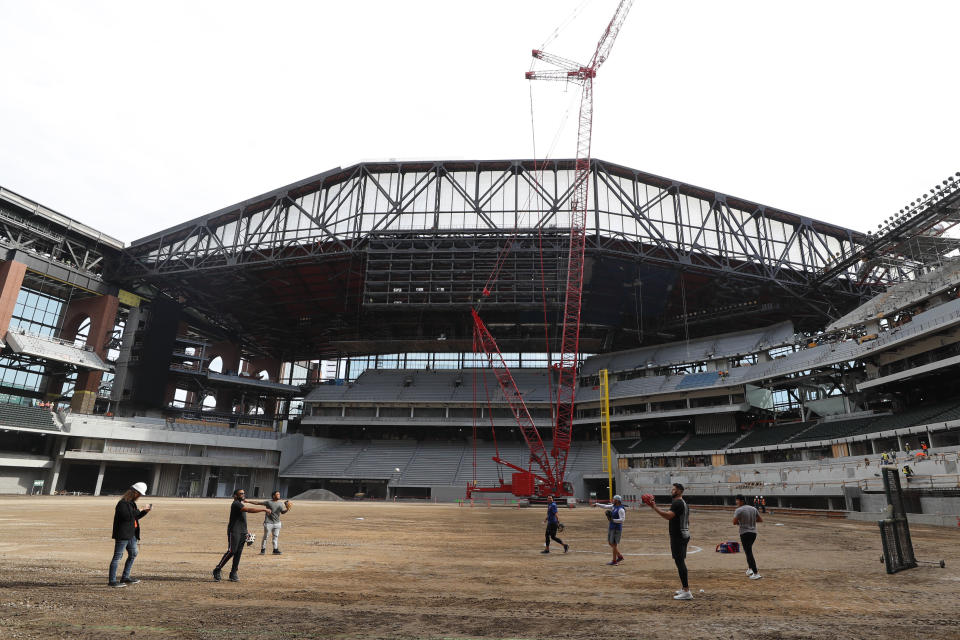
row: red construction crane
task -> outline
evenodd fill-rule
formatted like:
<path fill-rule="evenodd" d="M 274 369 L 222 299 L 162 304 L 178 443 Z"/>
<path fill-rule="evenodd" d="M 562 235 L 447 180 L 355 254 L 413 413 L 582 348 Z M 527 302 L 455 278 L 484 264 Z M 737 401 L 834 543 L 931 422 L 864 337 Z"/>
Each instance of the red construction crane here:
<path fill-rule="evenodd" d="M 535 462 L 543 472 L 539 485 L 533 483 L 533 474 L 496 457 L 495 461 L 515 469 L 512 484 L 489 488 L 468 487 L 467 496 L 476 491 L 511 491 L 516 495 L 570 495 L 570 489 L 564 478 L 572 434 L 579 351 L 580 321 L 589 183 L 593 112 L 593 80 L 598 69 L 607 58 L 634 0 L 621 0 L 599 42 L 589 64 L 584 65 L 538 50 L 532 50 L 533 57 L 555 66 L 557 70 L 525 73 L 528 80 L 549 80 L 580 83 L 583 88 L 579 117 L 577 152 L 571 206 L 571 221 L 560 358 L 554 366 L 558 373 L 556 419 L 553 431 L 552 463 L 546 459 L 546 451 L 540 436 L 495 342 L 475 310 L 473 316 L 478 343 L 482 348 L 517 421 L 530 451 L 530 463 Z"/>

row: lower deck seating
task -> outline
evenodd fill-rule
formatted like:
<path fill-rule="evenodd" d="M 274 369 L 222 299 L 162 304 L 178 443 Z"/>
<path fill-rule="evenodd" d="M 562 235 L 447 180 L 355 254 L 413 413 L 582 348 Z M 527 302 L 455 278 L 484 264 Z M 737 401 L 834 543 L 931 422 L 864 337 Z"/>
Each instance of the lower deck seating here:
<path fill-rule="evenodd" d="M 454 441 L 375 440 L 354 442 L 345 441 L 324 449 L 303 455 L 280 474 L 293 477 L 386 479 L 400 486 L 465 485 L 475 480 L 482 486 L 496 485 L 501 474 L 506 482 L 510 481 L 512 470 L 491 460 L 495 455 L 521 467 L 527 467 L 529 451 L 525 443 L 513 441 L 501 443 L 498 448 L 492 443 L 478 443 L 475 449 L 472 442 Z M 581 442 L 573 441 L 567 460 L 566 476 L 602 473 L 601 451 L 599 442 Z M 551 443 L 546 442 L 546 450 L 551 450 Z"/>

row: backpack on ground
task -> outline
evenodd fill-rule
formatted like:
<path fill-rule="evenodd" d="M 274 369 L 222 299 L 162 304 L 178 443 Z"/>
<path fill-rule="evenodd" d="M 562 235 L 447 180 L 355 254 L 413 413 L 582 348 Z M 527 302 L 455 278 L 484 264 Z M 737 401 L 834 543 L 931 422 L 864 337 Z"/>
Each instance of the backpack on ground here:
<path fill-rule="evenodd" d="M 726 541 L 717 545 L 716 552 L 723 553 L 738 553 L 740 550 L 740 543 L 736 541 Z"/>

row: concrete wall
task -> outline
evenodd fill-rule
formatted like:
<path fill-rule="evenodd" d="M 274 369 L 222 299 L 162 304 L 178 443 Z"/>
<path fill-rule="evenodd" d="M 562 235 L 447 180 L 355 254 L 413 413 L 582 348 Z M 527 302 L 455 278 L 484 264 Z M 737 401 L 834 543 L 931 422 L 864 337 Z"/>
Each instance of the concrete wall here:
<path fill-rule="evenodd" d="M 956 528 L 960 526 L 960 515 L 928 514 L 909 514 L 908 512 L 907 517 L 908 522 L 911 526 L 916 525 L 941 526 Z M 883 514 L 879 513 L 857 512 L 849 512 L 847 518 L 854 520 L 876 522 L 884 518 Z"/>
<path fill-rule="evenodd" d="M 153 491 L 154 495 L 171 496 L 175 495 L 178 487 L 179 477 L 181 465 L 177 464 L 161 464 L 160 482 Z"/>
<path fill-rule="evenodd" d="M 863 456 L 854 456 L 821 460 L 711 467 L 679 467 L 617 470 L 617 490 L 622 494 L 638 496 L 645 492 L 661 495 L 668 494 L 672 483 L 678 482 L 685 485 L 688 495 L 725 497 L 739 493 L 779 498 L 823 496 L 842 499 L 850 487 L 867 491 L 882 491 L 878 456 L 870 455 L 868 465 Z M 960 477 L 957 473 L 958 446 L 938 450 L 930 459 L 918 461 L 903 454 L 897 459 L 901 468 L 908 460 L 916 475 L 908 481 L 904 480 L 903 487 L 920 488 L 960 488 Z"/>
<path fill-rule="evenodd" d="M 215 434 L 165 429 L 159 425 L 153 429 L 148 422 L 137 423 L 134 418 L 108 418 L 84 415 L 68 415 L 63 431 L 72 436 L 118 440 L 137 441 L 160 443 L 181 443 L 185 444 L 261 450 L 280 450 L 279 440 L 263 438 Z"/>
<path fill-rule="evenodd" d="M 0 494 L 28 494 L 32 492 L 34 480 L 45 480 L 48 474 L 47 469 L 37 468 L 0 467 Z"/>
<path fill-rule="evenodd" d="M 465 497 L 466 485 L 437 485 L 431 487 L 431 497 L 438 502 L 454 502 Z"/>

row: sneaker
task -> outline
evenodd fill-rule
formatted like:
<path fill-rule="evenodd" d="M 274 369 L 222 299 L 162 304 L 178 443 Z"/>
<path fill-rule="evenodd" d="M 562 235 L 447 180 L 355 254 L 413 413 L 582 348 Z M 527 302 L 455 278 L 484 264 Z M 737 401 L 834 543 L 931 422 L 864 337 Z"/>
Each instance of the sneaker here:
<path fill-rule="evenodd" d="M 550 553 L 549 549 L 545 549 L 540 552 L 542 554 L 548 554 Z"/>
<path fill-rule="evenodd" d="M 763 579 L 762 578 L 763 576 L 757 573 L 754 573 L 750 575 L 750 579 L 753 580 Z"/>
<path fill-rule="evenodd" d="M 621 555 L 619 555 L 617 561 L 619 563 L 624 561 L 626 559 Z"/>
<path fill-rule="evenodd" d="M 229 576 L 229 581 L 234 582 L 238 582 L 240 581 L 237 573 L 230 573 Z"/>
<path fill-rule="evenodd" d="M 128 586 L 124 583 L 115 581 L 116 582 L 108 582 L 108 586 L 114 588 L 122 588 Z"/>
<path fill-rule="evenodd" d="M 610 566 L 615 566 L 619 564 L 619 560 L 616 560 L 605 563 Z"/>
<path fill-rule="evenodd" d="M 745 573 L 746 573 L 747 576 L 751 576 L 754 573 L 752 569 L 747 569 Z"/>
<path fill-rule="evenodd" d="M 214 580 L 218 582 L 222 580 L 222 574 L 221 569 L 217 568 L 215 568 L 212 573 Z"/>
<path fill-rule="evenodd" d="M 565 553 L 567 553 L 569 549 L 569 545 L 567 544 L 563 544 L 564 552 Z"/>
<path fill-rule="evenodd" d="M 274 555 L 278 555 L 282 554 L 282 551 L 278 549 L 274 549 L 273 552 Z"/>
<path fill-rule="evenodd" d="M 141 582 L 139 579 L 131 577 L 127 577 L 129 578 L 121 578 L 120 582 L 126 584 L 137 584 Z"/>
<path fill-rule="evenodd" d="M 692 593 L 688 590 L 682 590 L 675 595 L 674 595 L 673 599 L 678 600 L 692 600 L 693 598 Z"/>
<path fill-rule="evenodd" d="M 265 548 L 261 548 L 260 553 L 260 555 L 264 555 L 266 552 Z"/>

